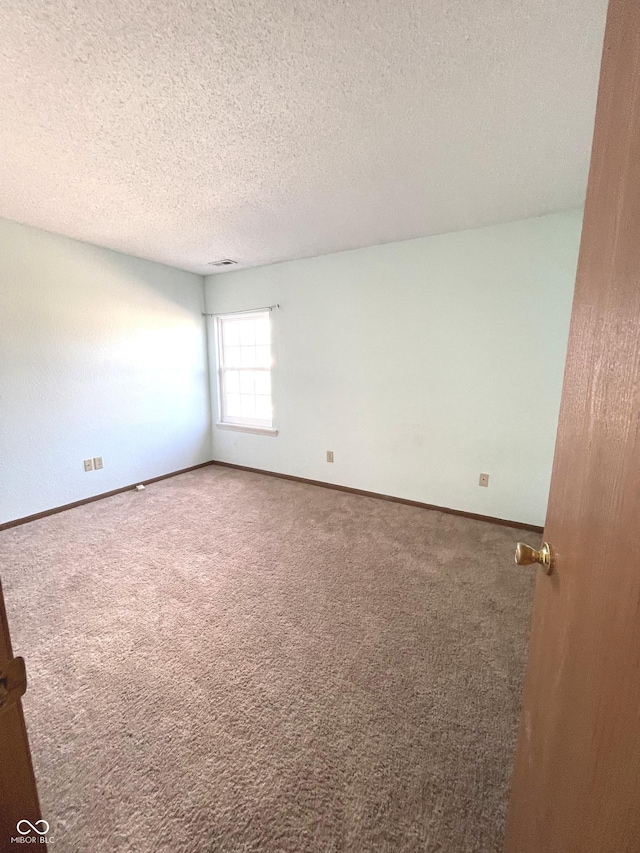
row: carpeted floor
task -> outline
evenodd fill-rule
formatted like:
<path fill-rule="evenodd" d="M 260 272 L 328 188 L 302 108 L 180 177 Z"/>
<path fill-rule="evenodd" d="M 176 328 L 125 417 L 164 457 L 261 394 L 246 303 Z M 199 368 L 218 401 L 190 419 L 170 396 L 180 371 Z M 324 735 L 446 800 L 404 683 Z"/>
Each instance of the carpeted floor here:
<path fill-rule="evenodd" d="M 402 853 L 406 851 L 473 853 L 501 850 L 535 573 L 512 565 L 515 540 L 540 541 L 532 534 L 421 509 L 212 466 L 0 533 L 0 562 L 15 651 L 26 658 L 31 683 L 24 704 L 43 808 L 59 853 L 185 851 L 292 853 Z"/>

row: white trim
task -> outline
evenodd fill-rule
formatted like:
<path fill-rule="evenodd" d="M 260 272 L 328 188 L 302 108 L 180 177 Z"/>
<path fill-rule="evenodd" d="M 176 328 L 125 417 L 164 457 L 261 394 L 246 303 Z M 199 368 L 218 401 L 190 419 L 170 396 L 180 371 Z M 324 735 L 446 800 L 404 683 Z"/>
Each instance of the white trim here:
<path fill-rule="evenodd" d="M 216 422 L 215 426 L 220 429 L 233 430 L 242 432 L 260 434 L 274 436 L 278 436 L 278 430 L 271 427 L 252 426 L 227 422 Z"/>
<path fill-rule="evenodd" d="M 217 376 L 218 420 L 216 425 L 241 431 L 277 435 L 277 431 L 273 427 L 273 390 L 272 386 L 273 370 L 273 354 L 270 316 L 271 308 L 235 313 L 229 313 L 215 316 L 216 347 L 217 353 Z M 270 420 L 236 417 L 227 417 L 225 410 L 226 403 L 225 376 L 227 370 L 240 371 L 247 370 L 267 373 L 271 381 L 271 392 L 269 396 L 271 402 L 272 416 Z M 268 367 L 226 367 L 224 355 L 224 325 L 226 321 L 254 321 L 265 317 L 269 321 L 270 335 L 269 351 L 270 357 L 270 363 Z"/>

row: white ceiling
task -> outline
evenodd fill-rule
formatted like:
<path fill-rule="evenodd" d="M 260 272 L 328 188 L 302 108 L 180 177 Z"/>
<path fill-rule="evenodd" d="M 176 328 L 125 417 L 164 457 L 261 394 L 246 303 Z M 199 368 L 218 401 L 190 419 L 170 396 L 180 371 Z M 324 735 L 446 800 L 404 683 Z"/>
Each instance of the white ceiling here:
<path fill-rule="evenodd" d="M 80 239 L 197 272 L 211 272 L 206 262 L 228 256 L 247 266 L 484 225 L 580 206 L 584 198 L 607 0 L 0 0 L 0 215 Z"/>

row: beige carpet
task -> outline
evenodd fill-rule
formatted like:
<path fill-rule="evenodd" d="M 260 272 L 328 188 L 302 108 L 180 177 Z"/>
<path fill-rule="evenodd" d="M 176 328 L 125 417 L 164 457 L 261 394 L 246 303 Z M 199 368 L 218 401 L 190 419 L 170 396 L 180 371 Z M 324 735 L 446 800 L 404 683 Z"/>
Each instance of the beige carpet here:
<path fill-rule="evenodd" d="M 475 853 L 501 850 L 535 572 L 514 568 L 512 555 L 517 537 L 536 543 L 540 537 L 476 521 L 220 467 L 210 467 L 0 533 L 0 562 L 15 650 L 26 658 L 31 684 L 24 703 L 43 808 L 59 853 L 138 851 L 301 852 L 309 851 Z"/>

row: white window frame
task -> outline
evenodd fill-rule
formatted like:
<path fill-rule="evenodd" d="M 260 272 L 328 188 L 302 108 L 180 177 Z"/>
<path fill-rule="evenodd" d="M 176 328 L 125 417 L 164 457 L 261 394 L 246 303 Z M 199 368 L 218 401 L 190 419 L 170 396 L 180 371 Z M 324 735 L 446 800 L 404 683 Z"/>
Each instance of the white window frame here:
<path fill-rule="evenodd" d="M 269 373 L 271 378 L 271 402 L 273 411 L 273 349 L 271 315 L 270 309 L 261 311 L 232 313 L 216 316 L 217 383 L 218 395 L 218 414 L 219 418 L 215 425 L 219 428 L 254 433 L 272 435 L 277 435 L 277 430 L 274 426 L 273 418 L 270 420 L 226 415 L 225 408 L 226 391 L 225 386 L 225 371 L 230 370 L 238 371 L 245 370 L 262 370 Z M 228 321 L 253 321 L 266 318 L 270 324 L 270 349 L 271 363 L 269 367 L 262 368 L 254 367 L 225 367 L 224 358 L 224 324 Z"/>

